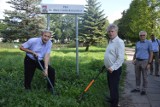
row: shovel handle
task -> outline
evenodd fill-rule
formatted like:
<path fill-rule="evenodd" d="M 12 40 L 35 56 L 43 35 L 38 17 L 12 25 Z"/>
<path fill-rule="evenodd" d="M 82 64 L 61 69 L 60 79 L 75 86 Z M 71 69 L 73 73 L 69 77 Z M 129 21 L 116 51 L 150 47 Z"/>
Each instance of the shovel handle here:
<path fill-rule="evenodd" d="M 95 80 L 92 80 L 89 84 L 84 91 L 86 92 L 88 90 Z"/>
<path fill-rule="evenodd" d="M 38 59 L 39 58 L 35 56 L 35 58 L 38 62 L 38 64 L 39 64 L 41 68 L 43 73 L 44 73 L 44 68 Z M 48 76 L 44 76 L 48 79 L 47 80 L 49 83 L 52 89 L 54 95 L 54 88 Z"/>

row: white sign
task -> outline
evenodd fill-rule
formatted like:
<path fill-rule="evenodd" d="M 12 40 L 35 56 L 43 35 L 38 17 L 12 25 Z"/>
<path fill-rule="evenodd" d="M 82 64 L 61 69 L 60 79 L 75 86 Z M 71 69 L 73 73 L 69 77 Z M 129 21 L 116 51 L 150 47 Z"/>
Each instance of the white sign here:
<path fill-rule="evenodd" d="M 84 13 L 84 5 L 76 5 L 62 4 L 41 4 L 41 13 L 44 14 L 58 13 L 67 14 L 80 14 Z"/>

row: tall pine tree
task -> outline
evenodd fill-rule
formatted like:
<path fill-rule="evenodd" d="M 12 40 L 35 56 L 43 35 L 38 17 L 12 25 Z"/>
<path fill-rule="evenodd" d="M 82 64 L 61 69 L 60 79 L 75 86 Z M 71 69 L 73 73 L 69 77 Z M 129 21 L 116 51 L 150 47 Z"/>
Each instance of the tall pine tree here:
<path fill-rule="evenodd" d="M 43 17 L 40 14 L 40 9 L 39 7 L 41 0 L 11 0 L 6 3 L 9 3 L 13 9 L 14 10 L 5 10 L 5 17 L 4 21 L 8 26 L 8 28 L 2 32 L 3 34 L 3 38 L 7 40 L 7 41 L 11 41 L 17 39 L 23 40 L 28 39 L 31 37 L 36 36 L 38 35 L 41 29 L 44 29 L 45 22 Z"/>
<path fill-rule="evenodd" d="M 91 45 L 92 45 L 98 42 L 103 39 L 104 35 L 105 37 L 106 29 L 105 31 L 106 27 L 107 23 L 108 25 L 107 21 L 108 22 L 104 14 L 103 15 L 103 10 L 100 10 L 101 5 L 99 4 L 101 3 L 96 1 L 98 0 L 87 0 L 87 5 L 85 7 L 85 12 L 82 18 L 82 22 L 80 26 L 80 38 L 79 40 L 83 41 L 86 47 L 85 51 L 88 51 L 90 46 Z"/>

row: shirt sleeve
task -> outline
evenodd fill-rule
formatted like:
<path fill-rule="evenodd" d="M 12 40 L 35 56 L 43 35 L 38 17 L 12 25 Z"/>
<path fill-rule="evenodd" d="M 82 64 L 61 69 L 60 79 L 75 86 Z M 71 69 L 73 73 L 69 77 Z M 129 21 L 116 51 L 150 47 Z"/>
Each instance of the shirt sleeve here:
<path fill-rule="evenodd" d="M 118 55 L 116 55 L 117 57 L 115 63 L 111 66 L 112 70 L 117 70 L 121 65 L 122 67 L 122 65 L 124 61 L 124 55 L 125 49 L 124 42 L 123 41 L 119 43 L 118 46 L 116 54 Z"/>
<path fill-rule="evenodd" d="M 135 59 L 136 57 L 137 49 L 138 41 L 135 45 Z"/>
<path fill-rule="evenodd" d="M 149 52 L 152 51 L 153 51 L 151 42 L 149 42 Z"/>
<path fill-rule="evenodd" d="M 22 44 L 22 45 L 24 48 L 28 48 L 32 45 L 32 41 L 34 40 L 30 39 L 29 40 Z"/>
<path fill-rule="evenodd" d="M 160 40 L 158 38 L 158 46 L 160 46 Z"/>
<path fill-rule="evenodd" d="M 52 43 L 51 41 L 47 49 L 47 53 L 46 51 L 47 54 L 51 52 L 52 47 Z"/>

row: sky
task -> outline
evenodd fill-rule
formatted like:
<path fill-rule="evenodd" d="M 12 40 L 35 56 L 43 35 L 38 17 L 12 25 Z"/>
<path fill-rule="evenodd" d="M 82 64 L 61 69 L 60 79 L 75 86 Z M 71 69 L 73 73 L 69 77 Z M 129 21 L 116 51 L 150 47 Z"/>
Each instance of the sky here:
<path fill-rule="evenodd" d="M 116 20 L 120 18 L 121 18 L 121 13 L 125 10 L 129 8 L 130 4 L 133 1 L 131 0 L 98 0 L 96 1 L 100 2 L 101 6 L 101 10 L 105 10 L 104 11 L 105 16 L 107 16 L 107 20 L 108 19 L 110 23 L 113 23 L 115 19 Z M 85 5 L 86 3 L 85 1 L 87 0 L 42 0 L 42 3 L 46 4 L 50 3 L 48 4 L 76 4 Z M 3 15 L 4 9 L 10 10 L 12 9 L 9 4 L 8 4 L 5 2 L 9 0 L 0 0 L 1 4 L 0 9 L 0 19 L 3 19 Z"/>

